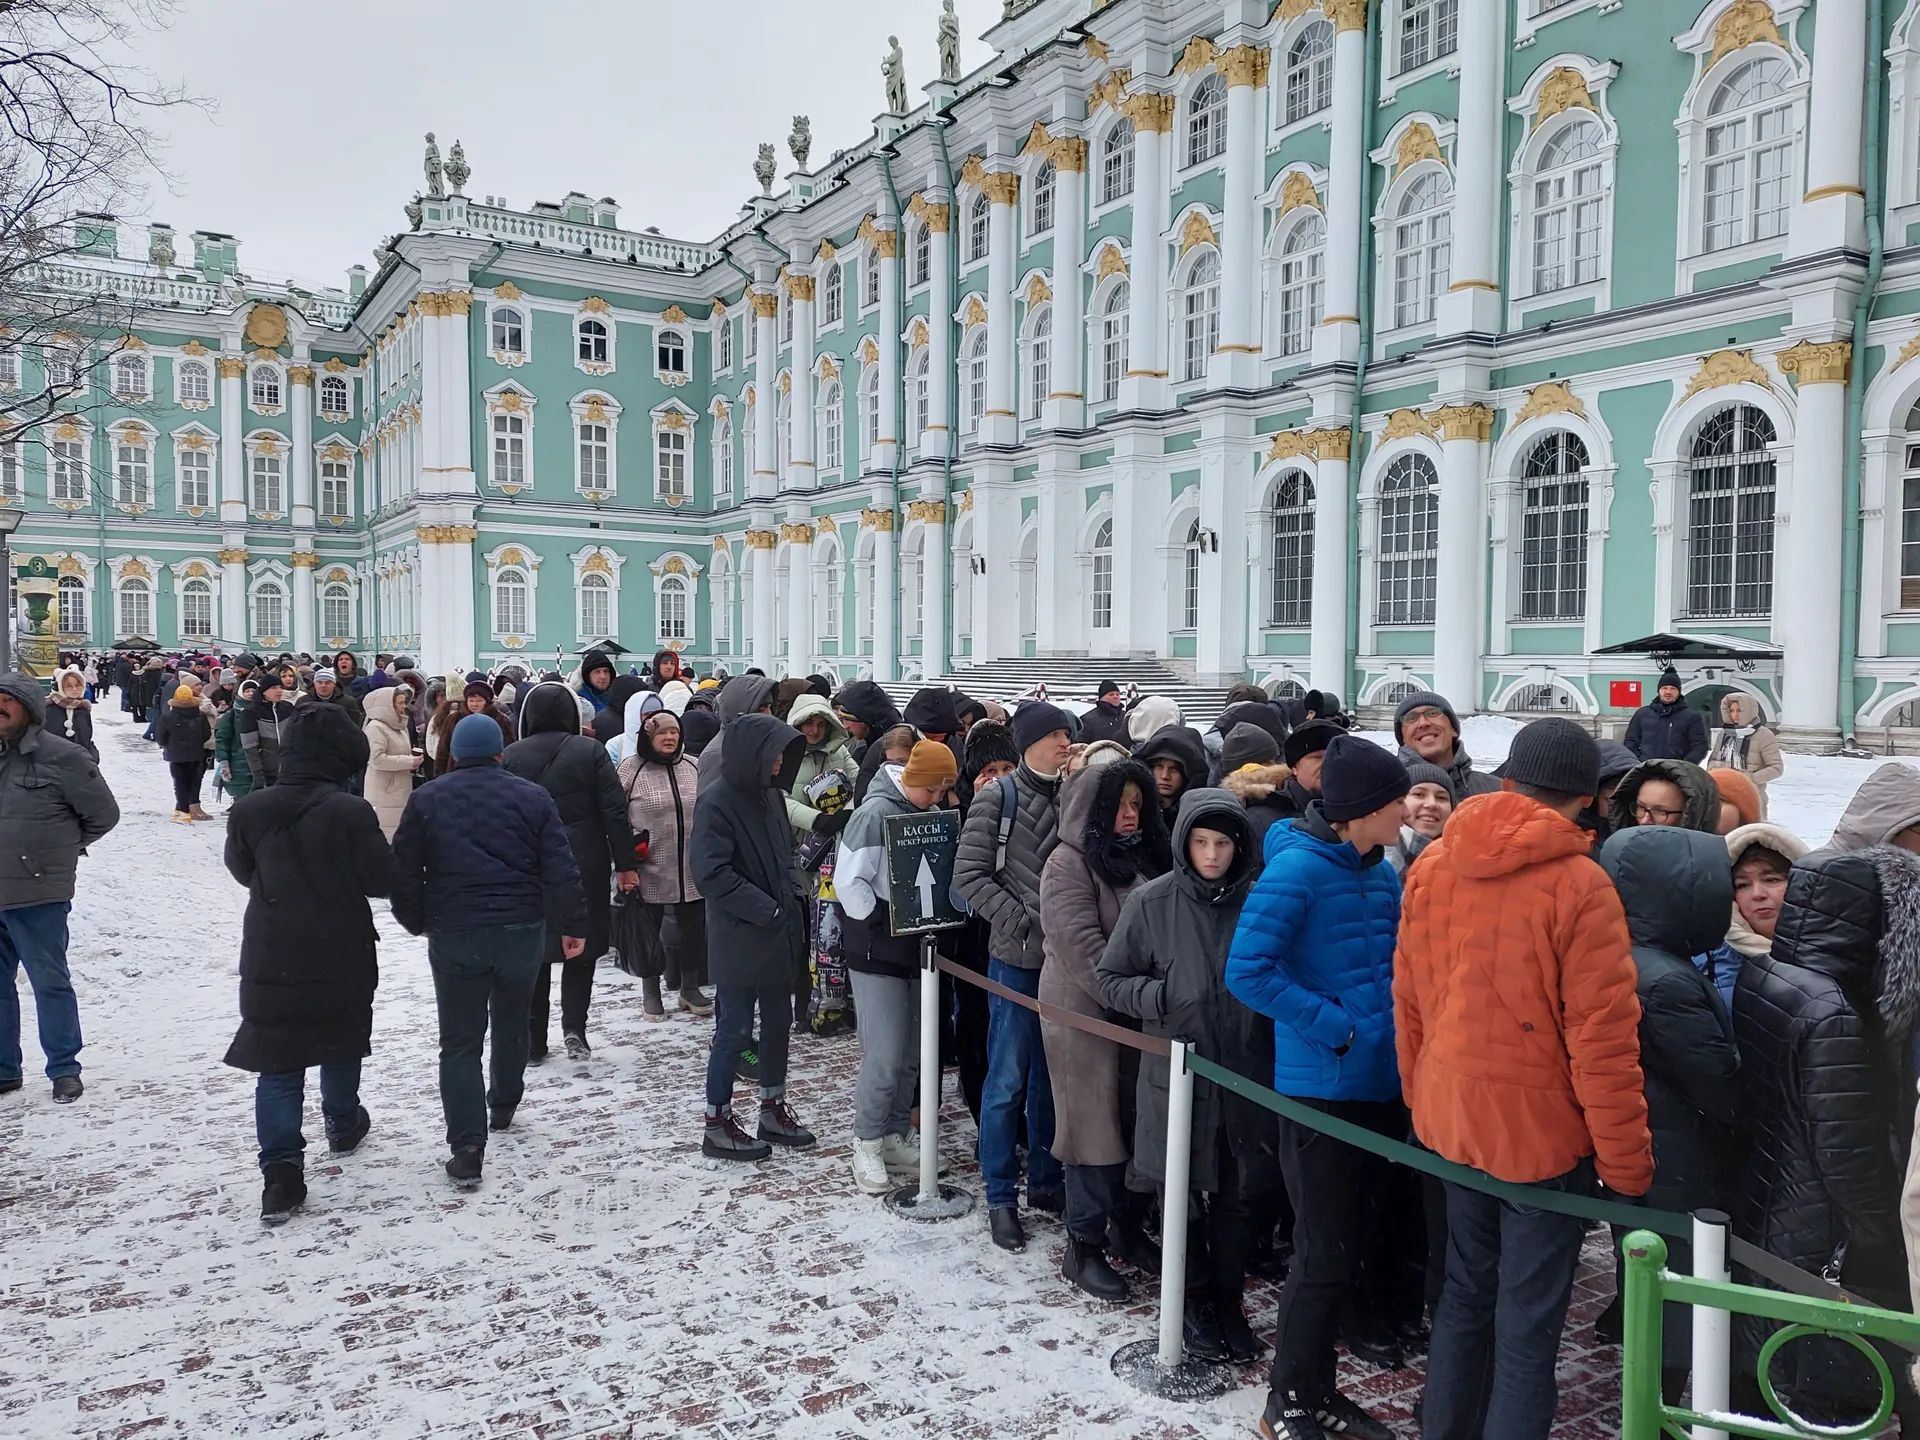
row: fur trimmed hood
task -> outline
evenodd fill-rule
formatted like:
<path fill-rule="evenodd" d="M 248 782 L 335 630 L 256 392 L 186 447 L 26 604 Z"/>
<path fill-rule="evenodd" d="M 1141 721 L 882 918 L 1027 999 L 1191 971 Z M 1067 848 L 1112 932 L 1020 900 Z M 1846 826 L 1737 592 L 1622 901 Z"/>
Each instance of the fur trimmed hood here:
<path fill-rule="evenodd" d="M 1292 771 L 1284 763 L 1256 766 L 1249 766 L 1224 774 L 1219 786 L 1233 794 L 1248 806 L 1267 799 L 1291 777 Z"/>
<path fill-rule="evenodd" d="M 1884 925 L 1879 944 L 1879 965 L 1876 977 L 1879 1011 L 1889 1036 L 1903 1044 L 1913 1033 L 1920 1018 L 1920 856 L 1891 845 L 1878 845 L 1864 852 L 1879 877 Z"/>

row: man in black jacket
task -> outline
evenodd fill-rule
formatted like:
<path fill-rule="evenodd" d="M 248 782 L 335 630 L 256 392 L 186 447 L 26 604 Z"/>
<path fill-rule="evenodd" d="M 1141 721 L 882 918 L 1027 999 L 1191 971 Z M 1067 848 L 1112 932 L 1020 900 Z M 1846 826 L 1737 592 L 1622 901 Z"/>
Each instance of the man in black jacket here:
<path fill-rule="evenodd" d="M 1708 735 L 1702 716 L 1683 699 L 1680 676 L 1669 666 L 1660 677 L 1655 701 L 1637 710 L 1630 721 L 1624 737 L 1625 746 L 1641 760 L 1658 759 L 1682 760 L 1697 764 L 1703 760 L 1708 750 Z"/>
<path fill-rule="evenodd" d="M 711 778 L 698 795 L 691 841 L 691 874 L 706 905 L 709 978 L 715 986 L 716 1025 L 707 1068 L 703 1153 L 713 1158 L 754 1161 L 768 1157 L 773 1143 L 797 1148 L 813 1145 L 815 1136 L 799 1124 L 785 1098 L 793 975 L 807 944 L 806 913 L 792 883 L 792 844 L 783 793 L 791 784 L 806 748 L 805 738 L 787 724 L 756 710 L 736 717 L 725 730 L 726 747 Z M 732 1096 L 736 1067 L 751 1042 L 756 1008 L 761 1022 L 758 1067 L 760 1105 L 757 1136 L 749 1136 L 733 1117 Z"/>
<path fill-rule="evenodd" d="M 885 690 L 875 681 L 858 679 L 842 687 L 830 700 L 848 734 L 855 761 L 862 760 L 869 744 L 887 730 L 902 722 L 902 717 Z"/>
<path fill-rule="evenodd" d="M 1078 739 L 1085 744 L 1100 740 L 1111 740 L 1124 745 L 1131 745 L 1120 688 L 1114 681 L 1101 682 L 1094 705 L 1079 716 Z"/>
<path fill-rule="evenodd" d="M 440 1026 L 439 1084 L 451 1154 L 445 1169 L 457 1188 L 470 1191 L 480 1183 L 487 1130 L 507 1130 L 523 1093 L 530 1034 L 529 1007 L 548 927 L 560 932 L 562 957 L 572 959 L 583 953 L 586 916 L 580 874 L 558 811 L 547 791 L 500 768 L 501 728 L 489 714 L 463 716 L 451 736 L 452 771 L 413 793 L 393 838 L 396 872 L 391 911 L 409 933 L 428 935 Z M 479 1058 L 493 1016 L 490 1084 L 483 1088 Z"/>

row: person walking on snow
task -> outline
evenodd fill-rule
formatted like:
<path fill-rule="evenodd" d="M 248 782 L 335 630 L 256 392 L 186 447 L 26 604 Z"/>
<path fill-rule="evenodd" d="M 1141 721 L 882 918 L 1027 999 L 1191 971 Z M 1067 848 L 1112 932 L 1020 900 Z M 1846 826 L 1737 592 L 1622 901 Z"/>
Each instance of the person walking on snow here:
<path fill-rule="evenodd" d="M 367 739 L 338 706 L 311 705 L 289 725 L 280 781 L 237 801 L 228 819 L 225 867 L 249 891 L 240 954 L 240 1023 L 223 1063 L 256 1074 L 254 1111 L 263 1186 L 261 1220 L 270 1226 L 284 1223 L 306 1200 L 301 1125 L 307 1070 L 317 1067 L 328 1150 L 335 1156 L 353 1153 L 370 1131 L 370 1116 L 360 1102 L 361 1062 L 371 1053 L 372 1009 L 378 980 L 377 937 L 367 899 L 392 892 L 394 858 L 371 807 L 345 788 L 366 767 Z"/>
<path fill-rule="evenodd" d="M 1685 701 L 1679 674 L 1670 666 L 1660 675 L 1655 700 L 1637 710 L 1630 720 L 1623 739 L 1625 746 L 1642 760 L 1660 759 L 1685 761 L 1698 765 L 1708 754 L 1708 735 L 1702 716 Z"/>
<path fill-rule="evenodd" d="M 618 764 L 615 775 L 624 794 L 639 884 L 626 903 L 641 906 L 649 929 L 641 948 L 650 973 L 643 973 L 643 1018 L 652 1022 L 666 1019 L 658 961 L 671 985 L 678 987 L 681 1011 L 700 1018 L 713 1014 L 713 1006 L 702 990 L 707 948 L 704 901 L 692 876 L 690 844 L 698 785 L 699 761 L 684 750 L 680 720 L 669 711 L 657 711 L 642 720 L 630 754 Z M 671 946 L 666 941 L 668 918 L 673 922 Z"/>
<path fill-rule="evenodd" d="M 373 807 L 384 835 L 390 842 L 415 787 L 415 776 L 425 757 L 413 749 L 408 722 L 412 691 L 406 686 L 391 686 L 369 691 L 366 698 L 363 731 L 369 746 L 369 757 L 365 767 L 362 794 Z M 335 706 L 350 717 L 353 713 L 342 706 Z"/>
<path fill-rule="evenodd" d="M 440 1031 L 439 1086 L 450 1151 L 445 1170 L 457 1189 L 472 1190 L 481 1182 L 487 1132 L 508 1130 L 523 1094 L 530 1035 L 530 1005 L 549 927 L 560 935 L 563 958 L 577 958 L 585 949 L 586 911 L 581 878 L 558 811 L 547 791 L 501 768 L 501 726 L 491 714 L 473 714 L 454 725 L 450 743 L 452 770 L 412 794 L 394 838 L 396 873 L 391 911 L 408 932 L 428 936 Z M 483 1086 L 480 1057 L 492 1021 L 489 1083 Z"/>
<path fill-rule="evenodd" d="M 174 790 L 173 822 L 183 824 L 211 818 L 199 804 L 201 781 L 205 772 L 207 750 L 212 738 L 211 724 L 193 687 L 182 683 L 176 689 L 156 725 L 156 739 L 162 746 L 163 757 L 168 765 Z"/>

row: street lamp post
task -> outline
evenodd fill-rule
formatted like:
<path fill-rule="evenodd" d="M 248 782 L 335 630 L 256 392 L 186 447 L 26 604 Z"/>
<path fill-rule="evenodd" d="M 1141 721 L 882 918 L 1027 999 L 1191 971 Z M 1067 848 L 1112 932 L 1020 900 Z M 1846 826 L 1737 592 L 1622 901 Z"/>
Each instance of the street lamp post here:
<path fill-rule="evenodd" d="M 11 537 L 27 516 L 23 509 L 0 506 L 0 575 L 4 576 L 7 610 L 5 624 L 0 626 L 0 673 L 10 673 L 15 667 L 13 648 L 13 632 L 18 607 L 15 599 L 11 557 L 8 548 Z"/>

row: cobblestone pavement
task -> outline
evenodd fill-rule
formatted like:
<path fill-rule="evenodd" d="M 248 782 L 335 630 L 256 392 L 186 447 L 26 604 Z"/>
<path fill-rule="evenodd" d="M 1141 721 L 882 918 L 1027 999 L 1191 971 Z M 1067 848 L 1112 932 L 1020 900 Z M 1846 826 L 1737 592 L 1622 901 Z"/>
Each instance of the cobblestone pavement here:
<path fill-rule="evenodd" d="M 1154 1333 L 1153 1290 L 1128 1307 L 1090 1304 L 1057 1279 L 1063 1234 L 1051 1219 L 1033 1216 L 1034 1243 L 1018 1257 L 991 1248 L 981 1213 L 943 1226 L 910 1226 L 853 1190 L 848 1175 L 849 1097 L 858 1041 L 796 1039 L 791 1098 L 823 1138 L 820 1148 L 745 1169 L 703 1159 L 697 1141 L 706 1021 L 642 1022 L 636 985 L 611 968 L 600 973 L 587 1065 L 556 1058 L 533 1070 L 515 1129 L 494 1138 L 481 1191 L 456 1197 L 443 1180 L 432 991 L 422 946 L 380 915 L 383 972 L 364 1094 L 375 1128 L 360 1152 L 337 1161 L 326 1152 L 310 1087 L 307 1210 L 278 1232 L 258 1225 L 249 1078 L 218 1063 L 234 1028 L 237 940 L 244 895 L 220 867 L 224 824 L 169 825 L 166 770 L 113 703 L 101 710 L 103 762 L 127 812 L 122 826 L 85 862 L 71 955 L 87 1035 L 85 1100 L 70 1109 L 51 1105 L 28 1021 L 28 1088 L 0 1101 L 0 1430 L 21 1437 L 231 1436 L 744 1437 L 1217 1437 L 1250 1435 L 1263 1396 L 1258 1368 L 1226 1399 L 1186 1409 L 1138 1397 L 1110 1376 L 1112 1351 Z M 1593 1440 L 1616 1433 L 1618 1351 L 1590 1348 L 1591 1319 L 1612 1288 L 1594 1240 L 1562 1352 L 1560 1435 Z M 1348 1391 L 1411 1437 L 1420 1376 L 1343 1362 Z M 969 1125 L 950 1079 L 945 1148 L 956 1181 L 978 1192 Z M 1256 1282 L 1248 1313 L 1270 1333 L 1275 1291 Z"/>

